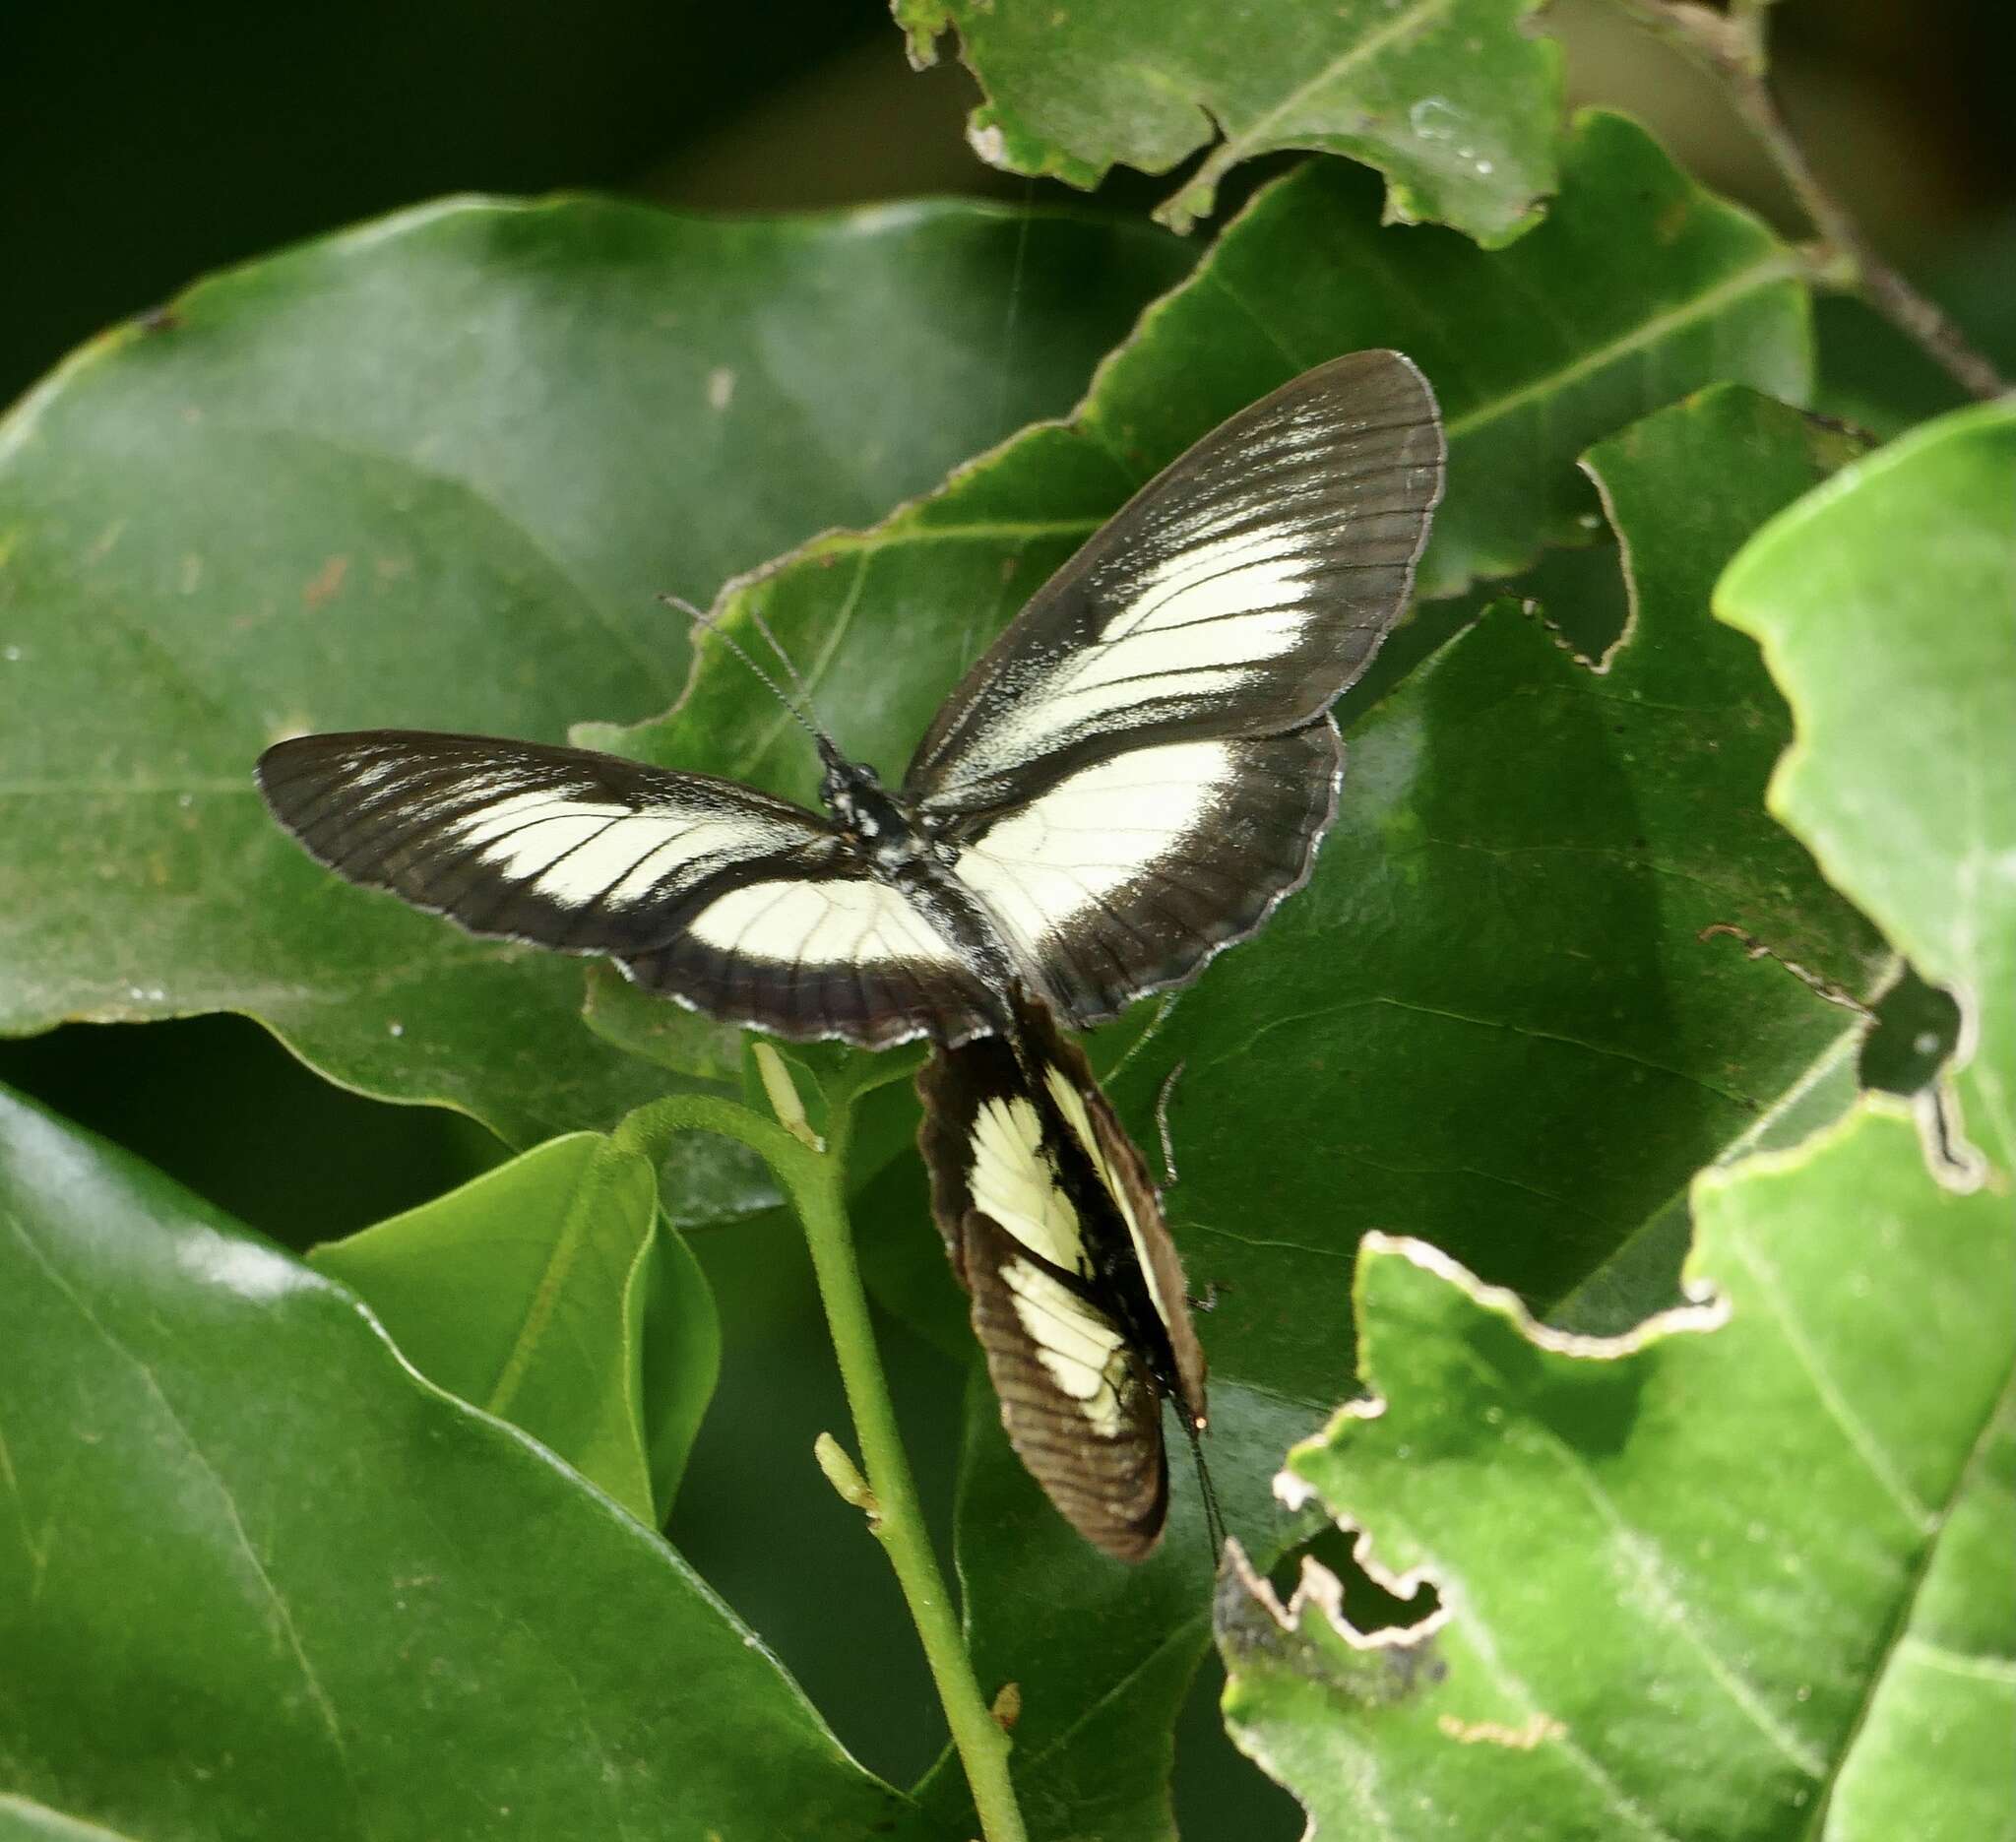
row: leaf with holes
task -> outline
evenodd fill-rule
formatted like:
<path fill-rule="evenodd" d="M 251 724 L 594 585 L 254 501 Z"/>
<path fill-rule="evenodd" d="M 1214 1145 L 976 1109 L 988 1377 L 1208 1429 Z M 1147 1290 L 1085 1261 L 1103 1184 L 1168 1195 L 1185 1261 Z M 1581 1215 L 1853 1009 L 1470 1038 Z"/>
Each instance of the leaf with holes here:
<path fill-rule="evenodd" d="M 662 1524 L 716 1377 L 720 1332 L 705 1278 L 681 1238 L 657 1226 L 657 1177 L 648 1160 L 597 1133 L 553 1139 L 442 1198 L 311 1252 L 310 1264 L 361 1296 L 410 1362 L 437 1385 L 519 1427 L 567 1460 L 650 1527 Z"/>
<path fill-rule="evenodd" d="M 934 62 L 939 35 L 956 30 L 961 54 L 987 95 L 968 130 L 973 148 L 993 165 L 1090 187 L 1120 162 L 1160 175 L 1208 145 L 1210 152 L 1156 215 L 1180 230 L 1213 210 L 1219 184 L 1238 161 L 1283 149 L 1310 149 L 1361 160 L 1385 174 L 1389 219 L 1446 222 L 1487 244 L 1506 242 L 1531 225 L 1553 183 L 1560 87 L 1558 48 L 1536 30 L 1537 0 L 1357 0 L 1318 7 L 1288 0 L 1242 8 L 1234 23 L 1217 6 L 1151 0 L 1110 0 L 1072 9 L 994 5 L 991 0 L 895 0 L 894 11 L 915 64 Z"/>
<path fill-rule="evenodd" d="M 154 1171 L 11 1098 L 0 1100 L 0 1403 L 12 1512 L 0 1566 L 0 1730 L 7 1738 L 6 1816 L 104 1833 L 430 1842 L 452 1835 L 661 1834 L 856 1839 L 917 1833 L 908 1803 L 853 1764 L 772 1657 L 666 1546 L 518 1431 L 439 1391 L 403 1363 L 351 1296 L 202 1204 Z"/>
<path fill-rule="evenodd" d="M 1424 1575 L 1441 1599 L 1433 1619 L 1368 1646 L 1325 1609 L 1334 1577 L 1305 1568 L 1312 1590 L 1286 1609 L 1250 1581 L 1228 1581 L 1219 1616 L 1234 1737 L 1309 1806 L 1316 1836 L 1484 1834 L 1540 1839 L 1973 1837 L 1983 1812 L 2007 1810 L 2016 1629 L 2004 1556 L 1982 1533 L 2010 1493 L 2016 1297 L 2009 1286 L 2006 1207 L 1945 1190 L 1926 1173 L 1914 1129 L 1894 1101 L 1871 1100 L 1807 1145 L 1706 1175 L 1696 1187 L 1695 1304 L 1611 1342 L 1540 1331 L 1517 1303 L 1416 1240 L 1368 1240 L 1355 1284 L 1361 1373 L 1372 1395 L 1289 1455 L 1290 1493 L 1312 1494 L 1364 1538 L 1359 1555 L 1384 1575 Z"/>
<path fill-rule="evenodd" d="M 654 602 L 660 590 L 707 601 L 723 578 L 834 522 L 870 519 L 973 450 L 1071 402 L 1098 356 L 1188 260 L 1172 239 L 1059 216 L 956 204 L 747 222 L 685 220 L 637 206 L 575 200 L 536 206 L 461 203 L 418 211 L 203 282 L 160 314 L 85 349 L 0 425 L 0 1031 L 224 1009 L 251 1012 L 332 1078 L 374 1095 L 457 1105 L 519 1144 L 571 1125 L 605 1125 L 665 1082 L 580 1028 L 580 965 L 466 935 L 320 871 L 263 814 L 249 779 L 253 759 L 275 736 L 304 729 L 412 726 L 561 739 L 575 720 L 644 718 L 678 695 L 688 660 L 684 621 Z M 745 719 L 768 704 L 745 684 Z"/>
<path fill-rule="evenodd" d="M 1878 940 L 1761 807 L 1764 785 L 1790 726 L 1755 650 L 1712 620 L 1707 602 L 1719 568 L 1750 533 L 1853 451 L 1838 433 L 1747 391 L 1721 389 L 1660 413 L 1593 450 L 1588 460 L 1630 566 L 1631 613 L 1592 669 L 1538 618 L 1502 605 L 1410 675 L 1352 728 L 1341 812 L 1310 880 L 1254 942 L 1220 958 L 1110 1081 L 1138 1141 L 1154 1145 L 1157 1096 L 1180 1063 L 1167 1113 L 1180 1179 L 1166 1202 L 1195 1293 L 1217 1295 L 1197 1323 L 1211 1366 L 1211 1455 L 1234 1531 L 1265 1566 L 1306 1530 L 1267 1493 L 1281 1453 L 1354 1391 L 1347 1282 L 1362 1235 L 1403 1230 L 1447 1248 L 1544 1311 L 1589 1327 L 1627 1324 L 1675 1296 L 1691 1175 L 1800 1112 L 1811 1094 L 1852 1095 L 1857 1020 L 1773 962 L 1702 929 L 1736 924 L 1824 980 L 1866 993 L 1890 964 Z M 982 1681 L 1023 1686 L 1016 1770 L 1060 1836 L 1077 1809 L 1100 1808 L 1153 1831 L 1166 1810 L 1167 1724 L 1205 1641 L 1209 1558 L 1180 1465 L 1170 1536 L 1153 1561 L 1132 1572 L 1084 1553 L 1014 1462 L 983 1399 L 972 1405 L 958 1542 Z M 928 1298 L 925 1248 L 899 1266 L 879 1244 L 888 1294 Z M 1546 617 L 1579 633 L 1597 629 L 1588 609 L 1559 607 Z M 958 1780 L 942 1771 L 926 1790 L 955 1806 Z"/>
<path fill-rule="evenodd" d="M 1775 520 L 1733 560 L 1716 593 L 1721 616 L 1758 638 L 1796 716 L 1799 735 L 1770 787 L 1772 807 L 1808 845 L 1832 879 L 1864 907 L 1924 978 L 1952 991 L 1962 1007 L 1961 1125 L 1974 1141 L 1965 1154 L 1987 1162 L 1970 1173 L 2006 1192 L 2016 1181 L 2016 411 L 2003 403 L 1953 413 L 1879 451 Z"/>

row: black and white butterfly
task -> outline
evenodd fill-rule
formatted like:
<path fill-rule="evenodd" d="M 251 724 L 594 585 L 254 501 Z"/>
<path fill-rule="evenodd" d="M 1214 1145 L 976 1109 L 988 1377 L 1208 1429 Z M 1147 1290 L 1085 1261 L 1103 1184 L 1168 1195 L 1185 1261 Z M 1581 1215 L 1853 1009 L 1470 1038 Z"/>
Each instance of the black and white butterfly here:
<path fill-rule="evenodd" d="M 1014 1030 L 936 1049 L 916 1078 L 923 1109 L 918 1142 L 930 1178 L 932 1207 L 956 1274 L 971 1295 L 973 1324 L 984 1353 L 1011 1444 L 1056 1507 L 1088 1541 L 1123 1560 L 1143 1559 L 1160 1541 L 1169 1500 L 1162 1402 L 1172 1402 L 1194 1448 L 1207 1424 L 1205 1361 L 1189 1313 L 1182 1269 L 1144 1161 L 1099 1089 L 1083 1051 L 1060 1035 L 1041 1003 L 1013 999 Z M 1216 1510 L 1198 1450 L 1199 1473 L 1217 1550 Z"/>
<path fill-rule="evenodd" d="M 1343 754 L 1328 707 L 1362 669 L 1405 604 L 1443 476 L 1443 438 L 1432 393 L 1410 359 L 1372 350 L 1321 364 L 1227 421 L 1145 485 L 1033 599 L 943 703 L 895 792 L 812 728 L 824 762 L 825 816 L 729 781 L 591 752 L 475 735 L 385 730 L 310 735 L 276 744 L 259 761 L 259 786 L 276 816 L 328 867 L 482 932 L 613 959 L 641 985 L 721 1017 L 794 1039 L 837 1037 L 873 1048 L 926 1033 L 949 1044 L 1004 1027 L 1002 992 L 1023 985 L 1078 1026 L 1109 1018 L 1137 995 L 1185 981 L 1220 947 L 1248 935 L 1304 877 L 1334 809 Z"/>

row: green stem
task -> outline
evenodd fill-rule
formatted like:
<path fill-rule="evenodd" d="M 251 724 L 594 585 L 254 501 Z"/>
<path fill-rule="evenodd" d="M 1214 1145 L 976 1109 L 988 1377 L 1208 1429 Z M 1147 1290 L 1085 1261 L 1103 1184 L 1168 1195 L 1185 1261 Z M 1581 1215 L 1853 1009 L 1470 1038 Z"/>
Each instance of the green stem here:
<path fill-rule="evenodd" d="M 684 1129 L 710 1130 L 735 1139 L 762 1154 L 790 1196 L 803 1227 L 875 1509 L 869 1527 L 885 1549 L 914 1621 L 970 1786 L 985 1842 L 1025 1842 L 1026 1833 L 1009 1773 L 1010 1739 L 993 1717 L 971 1668 L 954 1605 L 933 1552 L 876 1345 L 846 1208 L 846 1157 L 851 1118 L 846 1099 L 835 1101 L 825 1151 L 815 1150 L 782 1127 L 727 1100 L 702 1095 L 678 1095 L 651 1105 L 626 1119 L 613 1136 L 622 1148 L 654 1155 L 671 1133 Z"/>

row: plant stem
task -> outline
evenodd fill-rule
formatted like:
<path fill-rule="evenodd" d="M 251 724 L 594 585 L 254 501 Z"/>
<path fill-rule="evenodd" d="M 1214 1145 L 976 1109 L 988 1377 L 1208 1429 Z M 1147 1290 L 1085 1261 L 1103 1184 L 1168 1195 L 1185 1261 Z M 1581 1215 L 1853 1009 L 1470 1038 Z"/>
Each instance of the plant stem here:
<path fill-rule="evenodd" d="M 1627 15 L 1709 73 L 1723 86 L 1736 114 L 1766 154 L 1822 240 L 1809 265 L 1814 281 L 1856 294 L 1915 342 L 1972 396 L 1987 400 L 2005 393 L 2011 386 L 1944 311 L 1873 249 L 1853 216 L 1819 179 L 1780 112 L 1768 80 L 1767 18 L 1772 0 L 1731 0 L 1727 13 L 1687 0 L 1612 0 Z"/>
<path fill-rule="evenodd" d="M 730 1101 L 703 1095 L 678 1095 L 649 1106 L 625 1120 L 614 1136 L 624 1148 L 650 1153 L 673 1131 L 700 1128 L 732 1137 L 760 1153 L 786 1186 L 802 1224 L 875 1509 L 868 1525 L 887 1553 L 918 1636 L 970 1786 L 985 1842 L 1027 1842 L 1009 1772 L 1010 1740 L 993 1716 L 971 1668 L 953 1602 L 931 1547 L 877 1348 L 847 1213 L 845 1175 L 851 1117 L 847 1099 L 835 1100 L 824 1152 Z"/>
<path fill-rule="evenodd" d="M 868 1482 L 877 1507 L 869 1525 L 887 1553 L 916 1628 L 988 1842 L 1022 1842 L 1025 1832 L 1008 1773 L 1009 1738 L 995 1720 L 972 1671 L 957 1617 L 931 1546 L 890 1399 L 855 1257 L 837 1159 L 829 1153 L 792 1190 L 807 1239 Z"/>

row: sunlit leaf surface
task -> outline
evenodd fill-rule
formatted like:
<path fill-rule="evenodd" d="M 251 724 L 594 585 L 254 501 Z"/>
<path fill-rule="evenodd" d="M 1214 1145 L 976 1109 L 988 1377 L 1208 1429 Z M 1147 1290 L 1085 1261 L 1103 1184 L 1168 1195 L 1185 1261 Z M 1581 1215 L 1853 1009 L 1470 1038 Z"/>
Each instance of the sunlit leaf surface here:
<path fill-rule="evenodd" d="M 1378 1408 L 1349 1410 L 1290 1457 L 1290 1474 L 1369 1540 L 1365 1557 L 1388 1574 L 1423 1572 L 1440 1596 L 1439 1623 L 1368 1652 L 1307 1597 L 1288 1622 L 1234 1582 L 1222 1598 L 1221 1640 L 1232 1673 L 1227 1711 L 1241 1745 L 1307 1803 L 1318 1837 L 1479 1834 L 1558 1842 L 1634 1835 L 1701 1839 L 1978 1835 L 2009 1809 L 2012 1619 L 2005 1553 L 1989 1556 L 1981 1531 L 2008 1498 L 2016 1296 L 2008 1286 L 2008 1211 L 1996 1198 L 1945 1191 L 1926 1173 L 1914 1129 L 1892 1102 L 1872 1101 L 1805 1146 L 1706 1176 L 1695 1192 L 1699 1239 L 1690 1268 L 1715 1301 L 1607 1345 L 1539 1333 L 1515 1303 L 1416 1241 L 1383 1240 L 1363 1254 L 1356 1287 L 1362 1372 Z"/>
<path fill-rule="evenodd" d="M 1218 184 L 1239 160 L 1282 149 L 1310 149 L 1359 159 L 1386 175 L 1388 216 L 1449 223 L 1486 243 L 1506 241 L 1531 224 L 1554 181 L 1560 83 L 1557 47 L 1536 29 L 1537 0 L 1347 0 L 1319 7 L 1300 0 L 1267 0 L 1232 11 L 1197 0 L 1109 0 L 1069 8 L 994 4 L 991 0 L 897 0 L 893 9 L 917 62 L 933 59 L 939 34 L 957 31 L 959 51 L 987 95 L 969 127 L 971 145 L 993 165 L 1093 186 L 1116 163 L 1164 174 L 1202 147 L 1210 151 L 1157 214 L 1179 229 L 1213 211 Z"/>

